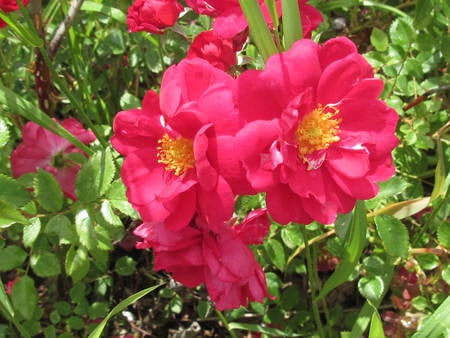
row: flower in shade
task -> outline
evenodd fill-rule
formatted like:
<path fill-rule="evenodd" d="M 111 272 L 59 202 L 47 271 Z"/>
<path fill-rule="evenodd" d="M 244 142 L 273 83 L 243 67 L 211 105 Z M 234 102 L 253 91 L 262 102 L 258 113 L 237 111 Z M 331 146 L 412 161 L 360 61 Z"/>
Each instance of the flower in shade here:
<path fill-rule="evenodd" d="M 187 5 L 200 14 L 204 14 L 214 18 L 213 25 L 214 30 L 220 38 L 230 39 L 243 32 L 249 27 L 242 11 L 238 0 L 186 0 Z M 303 32 L 304 36 L 308 38 L 311 36 L 311 31 L 317 28 L 322 21 L 322 17 L 319 11 L 312 6 L 307 4 L 307 0 L 299 0 Z M 270 14 L 264 0 L 258 0 L 262 12 L 267 23 L 272 26 Z M 281 17 L 281 0 L 276 0 L 276 5 L 278 16 Z"/>
<path fill-rule="evenodd" d="M 213 30 L 201 32 L 199 35 L 198 34 L 190 46 L 187 54 L 187 58 L 191 58 L 198 57 L 204 59 L 214 66 L 222 70 L 226 71 L 237 63 L 237 59 L 232 40 L 220 39 Z"/>
<path fill-rule="evenodd" d="M 237 308 L 242 305 L 246 306 L 249 301 L 263 302 L 264 298 L 269 296 L 264 274 L 248 245 L 261 243 L 268 232 L 270 223 L 265 210 L 261 209 L 251 213 L 238 225 L 230 226 L 224 222 L 215 226 L 216 232 L 210 232 L 211 225 L 205 223 L 201 216 L 197 218 L 197 222 L 177 231 L 170 230 L 160 222 L 145 222 L 133 232 L 143 240 L 137 244 L 137 248 L 152 248 L 154 255 L 154 270 L 164 270 L 171 273 L 175 280 L 189 287 L 193 287 L 205 283 L 211 299 L 219 310 L 223 310 Z"/>
<path fill-rule="evenodd" d="M 0 10 L 7 13 L 10 12 L 16 11 L 20 9 L 17 0 L 0 0 Z M 6 23 L 2 20 L 0 18 L 0 28 L 2 28 L 6 26 Z M 30 0 L 22 0 L 22 2 L 23 6 L 24 6 L 28 5 L 29 1 Z"/>
<path fill-rule="evenodd" d="M 157 34 L 162 34 L 165 28 L 173 26 L 177 20 L 180 14 L 183 10 L 183 6 L 176 0 L 135 0 L 128 10 L 126 23 L 130 32 L 144 31 Z"/>
<path fill-rule="evenodd" d="M 219 173 L 218 169 L 212 161 L 213 157 L 211 144 L 221 135 L 233 135 L 240 127 L 239 118 L 232 99 L 233 78 L 201 59 L 185 59 L 178 65 L 170 67 L 164 74 L 159 98 L 155 92 L 148 91 L 143 102 L 142 109 L 134 109 L 118 113 L 114 122 L 114 133 L 112 144 L 125 158 L 121 174 L 127 189 L 128 198 L 144 220 L 150 222 L 163 221 L 169 229 L 181 229 L 189 223 L 197 211 L 212 225 L 230 218 L 233 212 L 234 202 L 234 195 L 228 183 Z"/>
<path fill-rule="evenodd" d="M 53 175 L 60 184 L 63 191 L 66 196 L 74 200 L 76 199 L 75 190 L 75 180 L 76 176 L 81 166 L 71 158 L 71 154 L 76 153 L 84 154 L 82 151 L 63 138 L 40 126 L 33 122 L 27 122 L 22 131 L 23 142 L 11 153 L 11 167 L 12 173 L 16 178 L 27 173 L 36 172 L 40 167 Z M 74 118 L 70 118 L 61 122 L 60 124 L 82 142 L 87 145 L 96 139 L 93 133 L 87 130 Z"/>
<path fill-rule="evenodd" d="M 395 130 L 398 117 L 395 111 L 378 99 L 383 87 L 383 82 L 373 77 L 372 68 L 357 51 L 356 46 L 347 38 L 335 38 L 321 46 L 309 40 L 300 40 L 289 51 L 272 56 L 268 61 L 263 71 L 252 70 L 244 73 L 238 78 L 238 107 L 242 118 L 248 122 L 237 135 L 235 141 L 240 147 L 239 156 L 247 172 L 247 178 L 255 190 L 266 192 L 267 207 L 272 217 L 279 223 L 297 222 L 307 224 L 314 220 L 324 223 L 334 222 L 337 213 L 346 213 L 352 209 L 357 199 L 369 199 L 375 196 L 378 190 L 377 182 L 385 180 L 394 174 L 391 153 L 397 142 Z"/>

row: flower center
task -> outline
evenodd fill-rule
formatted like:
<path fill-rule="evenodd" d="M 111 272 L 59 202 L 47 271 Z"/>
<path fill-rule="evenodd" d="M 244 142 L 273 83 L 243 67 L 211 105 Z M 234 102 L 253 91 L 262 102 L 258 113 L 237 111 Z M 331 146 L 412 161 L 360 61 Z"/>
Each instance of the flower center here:
<path fill-rule="evenodd" d="M 339 135 L 339 125 L 342 119 L 336 119 L 335 116 L 340 112 L 337 108 L 329 106 L 324 107 L 319 104 L 317 108 L 308 113 L 300 122 L 295 133 L 298 149 L 298 155 L 304 162 L 308 162 L 308 156 L 311 155 L 317 151 L 327 149 L 331 144 L 340 140 Z"/>
<path fill-rule="evenodd" d="M 64 155 L 62 152 L 57 154 L 51 159 L 51 164 L 56 168 L 60 169 L 64 167 L 66 161 L 65 160 Z"/>
<path fill-rule="evenodd" d="M 164 164 L 167 171 L 172 171 L 175 175 L 180 176 L 185 173 L 189 169 L 194 168 L 195 162 L 194 154 L 193 149 L 193 144 L 191 140 L 182 137 L 175 139 L 171 138 L 166 132 L 162 138 L 158 140 L 159 146 L 157 147 L 158 153 L 157 155 L 158 159 L 158 163 Z"/>

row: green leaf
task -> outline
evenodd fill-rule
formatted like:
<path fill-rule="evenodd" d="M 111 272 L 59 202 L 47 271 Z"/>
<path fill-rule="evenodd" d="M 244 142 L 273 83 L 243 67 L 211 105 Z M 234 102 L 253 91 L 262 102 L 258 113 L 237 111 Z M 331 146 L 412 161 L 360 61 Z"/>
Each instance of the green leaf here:
<path fill-rule="evenodd" d="M 9 109 L 11 111 L 22 116 L 27 119 L 32 121 L 60 136 L 64 138 L 83 151 L 87 154 L 92 154 L 92 151 L 76 137 L 55 121 L 33 104 L 27 101 L 17 94 L 5 87 L 0 82 L 0 104 L 5 104 Z"/>
<path fill-rule="evenodd" d="M 41 254 L 33 255 L 30 258 L 30 265 L 35 274 L 40 277 L 44 278 L 56 276 L 61 273 L 61 269 L 60 265 L 59 260 L 56 255 L 50 252 L 46 252 Z"/>
<path fill-rule="evenodd" d="M 60 186 L 58 182 L 53 175 L 44 170 L 39 169 L 37 174 L 34 180 L 34 191 L 37 199 L 40 205 L 46 210 L 50 212 L 55 212 L 60 211 L 63 205 L 63 193 Z"/>
<path fill-rule="evenodd" d="M 436 268 L 440 265 L 440 262 L 439 257 L 431 253 L 427 253 L 425 254 L 417 255 L 416 259 L 420 266 L 423 270 L 432 270 Z"/>
<path fill-rule="evenodd" d="M 375 27 L 372 31 L 370 38 L 371 43 L 375 48 L 378 51 L 383 52 L 387 50 L 389 45 L 389 42 L 387 34 L 383 31 Z"/>
<path fill-rule="evenodd" d="M 39 218 L 32 218 L 34 219 L 30 219 L 30 225 L 24 227 L 23 232 L 23 243 L 25 247 L 32 247 L 33 244 L 39 235 L 41 230 L 41 223 Z"/>
<path fill-rule="evenodd" d="M 450 223 L 448 222 L 444 222 L 440 224 L 437 231 L 437 236 L 439 243 L 443 246 L 447 248 L 450 248 Z"/>
<path fill-rule="evenodd" d="M 66 216 L 62 215 L 56 215 L 49 220 L 45 228 L 45 233 L 49 234 L 53 233 L 57 235 L 59 239 L 59 244 L 78 244 L 78 237 L 76 231 L 75 226 Z"/>
<path fill-rule="evenodd" d="M 273 263 L 279 270 L 283 271 L 285 266 L 286 260 L 284 249 L 283 245 L 277 240 L 273 239 L 270 239 L 264 243 L 264 247 L 268 254 L 268 255 Z"/>
<path fill-rule="evenodd" d="M 0 118 L 0 148 L 2 148 L 9 142 L 10 138 L 10 134 L 6 120 L 2 118 Z"/>
<path fill-rule="evenodd" d="M 422 29 L 428 26 L 433 20 L 433 10 L 436 5 L 434 0 L 417 0 L 415 8 L 414 25 L 417 29 Z"/>
<path fill-rule="evenodd" d="M 90 12 L 101 13 L 114 19 L 118 21 L 118 22 L 125 23 L 126 21 L 126 15 L 120 10 L 114 7 L 107 6 L 93 1 L 84 1 L 81 7 L 82 12 L 83 11 Z"/>
<path fill-rule="evenodd" d="M 319 294 L 318 299 L 321 299 L 327 295 L 333 289 L 347 281 L 355 269 L 357 265 L 363 249 L 365 248 L 366 244 L 367 220 L 364 202 L 358 201 L 354 210 L 352 219 L 344 244 L 344 252 L 341 261 L 333 273 L 325 283 Z"/>
<path fill-rule="evenodd" d="M 384 293 L 385 289 L 383 281 L 381 277 L 377 276 L 371 277 L 364 277 L 359 280 L 358 285 L 358 289 L 361 294 L 373 305 L 380 301 Z"/>
<path fill-rule="evenodd" d="M 85 277 L 89 271 L 90 265 L 88 254 L 86 248 L 80 247 L 76 250 L 74 246 L 71 246 L 67 253 L 65 263 L 65 268 L 66 272 L 72 279 L 74 283 L 78 283 L 81 279 Z"/>
<path fill-rule="evenodd" d="M 265 61 L 272 55 L 278 52 L 277 48 L 273 40 L 270 32 L 262 14 L 260 6 L 257 0 L 239 0 L 240 5 L 247 21 L 249 26 L 250 31 L 250 35 L 255 44 L 259 50 Z"/>
<path fill-rule="evenodd" d="M 393 216 L 398 219 L 402 219 L 413 215 L 423 210 L 429 205 L 430 201 L 430 197 L 422 197 L 414 199 L 390 204 L 380 209 L 378 209 L 369 214 L 368 217 L 375 217 L 373 216 L 384 214 Z"/>
<path fill-rule="evenodd" d="M 424 296 L 416 296 L 418 297 L 414 297 L 411 301 L 411 305 L 416 309 L 420 311 L 424 311 L 429 305 L 428 301 L 427 300 Z"/>
<path fill-rule="evenodd" d="M 121 95 L 120 102 L 120 106 L 122 110 L 127 110 L 136 108 L 141 106 L 141 102 L 139 98 L 132 94 L 127 91 L 126 90 L 122 96 Z"/>
<path fill-rule="evenodd" d="M 10 14 L 0 11 L 0 19 L 6 22 L 9 28 L 13 30 L 18 39 L 26 45 L 33 47 L 42 47 L 43 43 L 42 39 L 36 34 L 36 30 L 29 29 L 26 25 L 20 24 L 19 21 L 14 19 L 15 14 Z"/>
<path fill-rule="evenodd" d="M 229 330 L 241 330 L 253 332 L 259 332 L 270 336 L 271 337 L 305 337 L 304 333 L 300 334 L 288 332 L 279 329 L 262 326 L 263 325 L 244 323 L 232 322 L 228 324 Z"/>
<path fill-rule="evenodd" d="M 14 245 L 11 245 L 0 249 L 0 271 L 8 271 L 16 268 L 22 265 L 25 260 L 27 256 L 26 252 L 18 246 Z"/>
<path fill-rule="evenodd" d="M 154 290 L 163 285 L 164 284 L 158 284 L 160 285 L 153 286 L 146 289 L 142 290 L 127 298 L 114 307 L 111 311 L 95 329 L 91 333 L 87 338 L 100 338 L 103 331 L 106 325 L 111 318 L 122 311 L 130 305 Z"/>
<path fill-rule="evenodd" d="M 415 40 L 416 36 L 416 32 L 412 26 L 412 20 L 408 17 L 402 17 L 404 18 L 399 18 L 394 21 L 391 26 L 389 30 L 390 40 L 391 38 L 392 43 L 400 46 L 406 51 L 411 43 Z"/>
<path fill-rule="evenodd" d="M 379 236 L 382 239 L 383 245 L 387 253 L 395 257 L 401 257 L 406 259 L 408 257 L 409 243 L 409 237 L 408 232 L 404 224 L 399 220 L 391 216 L 387 215 L 380 215 L 375 217 L 375 222 Z"/>
<path fill-rule="evenodd" d="M 38 296 L 37 291 L 34 284 L 34 280 L 27 276 L 23 276 L 15 283 L 12 289 L 11 296 L 11 300 L 15 310 L 19 313 L 26 319 L 31 319 L 37 307 Z"/>
<path fill-rule="evenodd" d="M 5 228 L 15 223 L 28 224 L 28 220 L 12 205 L 11 204 L 4 201 L 0 200 L 0 228 Z"/>
<path fill-rule="evenodd" d="M 121 179 L 118 179 L 111 184 L 110 187 L 106 193 L 106 197 L 110 202 L 113 207 L 128 216 L 135 219 L 139 219 L 140 217 L 136 211 L 128 201 L 126 195 L 125 191 L 126 189 Z"/>
<path fill-rule="evenodd" d="M 118 274 L 122 276 L 129 276 L 133 274 L 136 270 L 136 261 L 131 257 L 127 256 L 123 256 L 116 261 L 114 271 Z"/>
<path fill-rule="evenodd" d="M 82 210 L 78 211 L 75 217 L 75 225 L 76 231 L 78 235 L 80 243 L 85 246 L 89 250 L 93 249 L 97 246 L 96 233 L 94 227 L 93 220 L 89 212 L 85 209 L 80 209 Z"/>
<path fill-rule="evenodd" d="M 112 153 L 110 149 L 106 149 L 105 151 L 100 151 L 96 152 L 80 170 L 76 178 L 76 183 L 75 187 L 76 193 L 81 202 L 91 202 L 101 197 L 107 190 L 114 176 L 115 170 L 114 162 L 112 157 Z"/>
<path fill-rule="evenodd" d="M 382 322 L 379 314 L 378 311 L 374 310 L 372 316 L 369 334 L 369 338 L 385 338 L 385 336 Z"/>
<path fill-rule="evenodd" d="M 6 293 L 4 286 L 2 281 L 0 279 L 0 312 L 8 321 L 12 322 L 17 329 L 20 333 L 22 337 L 26 338 L 30 338 L 31 336 L 27 331 L 18 321 L 15 317 L 15 313 L 13 307 L 7 294 Z"/>
<path fill-rule="evenodd" d="M 0 174 L 0 199 L 8 202 L 18 207 L 21 207 L 28 203 L 31 199 L 31 195 L 24 186 L 17 181 L 5 175 Z"/>
<path fill-rule="evenodd" d="M 281 237 L 283 241 L 283 242 L 288 248 L 293 249 L 294 249 L 305 244 L 303 238 L 301 231 L 299 227 L 303 225 L 295 224 L 291 224 L 284 226 L 281 230 Z"/>
<path fill-rule="evenodd" d="M 299 4 L 297 0 L 281 0 L 282 8 L 282 17 L 284 48 L 288 51 L 292 45 L 303 37 L 301 17 L 300 13 Z"/>
<path fill-rule="evenodd" d="M 366 271 L 374 275 L 381 276 L 385 274 L 386 273 L 387 265 L 383 260 L 383 259 L 378 256 L 368 256 L 363 259 L 363 266 Z"/>
<path fill-rule="evenodd" d="M 450 284 L 450 264 L 448 264 L 442 269 L 441 276 L 442 274 L 442 278 L 449 286 Z"/>
<path fill-rule="evenodd" d="M 446 300 L 441 304 L 431 316 L 424 320 L 424 322 L 419 326 L 419 330 L 411 338 L 433 338 L 446 337 L 450 326 L 450 296 L 448 296 Z"/>

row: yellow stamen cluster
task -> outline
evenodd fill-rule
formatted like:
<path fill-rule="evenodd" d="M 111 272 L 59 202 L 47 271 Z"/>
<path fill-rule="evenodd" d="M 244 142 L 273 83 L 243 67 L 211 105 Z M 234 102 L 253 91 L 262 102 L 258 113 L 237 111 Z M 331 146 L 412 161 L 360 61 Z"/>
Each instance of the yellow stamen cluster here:
<path fill-rule="evenodd" d="M 168 134 L 164 134 L 162 138 L 157 142 L 161 145 L 157 147 L 158 153 L 158 163 L 164 164 L 167 171 L 172 171 L 175 175 L 180 176 L 185 173 L 189 169 L 194 168 L 195 164 L 195 161 L 193 149 L 193 142 L 190 140 L 182 137 L 175 139 L 171 138 Z"/>
<path fill-rule="evenodd" d="M 308 162 L 307 156 L 313 154 L 314 152 L 328 148 L 331 144 L 340 140 L 339 135 L 339 127 L 341 120 L 334 117 L 340 112 L 337 108 L 328 106 L 324 107 L 318 104 L 318 107 L 303 117 L 298 126 L 295 135 L 298 147 L 298 155 L 304 162 Z"/>

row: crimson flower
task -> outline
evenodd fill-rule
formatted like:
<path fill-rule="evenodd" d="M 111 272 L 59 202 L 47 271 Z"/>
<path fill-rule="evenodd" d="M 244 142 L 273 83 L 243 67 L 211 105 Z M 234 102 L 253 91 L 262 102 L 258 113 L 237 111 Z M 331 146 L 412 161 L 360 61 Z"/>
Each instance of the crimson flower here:
<path fill-rule="evenodd" d="M 79 164 L 75 162 L 70 158 L 70 154 L 75 153 L 80 153 L 84 155 L 82 151 L 63 138 L 40 126 L 33 122 L 27 122 L 22 131 L 23 142 L 11 153 L 11 169 L 14 177 L 18 177 L 27 173 L 36 172 L 38 168 L 42 168 L 52 174 L 60 184 L 65 195 L 71 199 L 76 200 L 75 190 L 75 178 L 80 168 Z M 74 118 L 70 118 L 59 123 L 82 142 L 86 144 L 92 143 L 96 139 L 93 133 L 87 130 Z"/>
<path fill-rule="evenodd" d="M 270 223 L 267 217 L 267 211 L 262 208 L 249 214 L 241 224 L 230 227 L 227 223 L 222 222 L 214 227 L 217 232 L 210 232 L 211 225 L 205 223 L 201 216 L 197 218 L 197 222 L 177 231 L 170 230 L 160 222 L 145 222 L 135 230 L 134 234 L 142 238 L 142 242 L 138 242 L 137 247 L 141 249 L 152 248 L 154 253 L 154 270 L 164 270 L 173 274 L 174 279 L 189 287 L 193 287 L 205 283 L 211 299 L 219 310 L 223 310 L 237 308 L 242 305 L 246 306 L 249 301 L 255 301 L 262 302 L 265 297 L 269 297 L 264 273 L 254 257 L 252 251 L 248 248 L 248 244 L 260 244 L 269 230 Z"/>
<path fill-rule="evenodd" d="M 186 0 L 187 5 L 200 14 L 204 14 L 214 18 L 213 29 L 221 38 L 230 39 L 247 30 L 248 25 L 240 6 L 238 0 Z M 303 32 L 304 36 L 308 38 L 311 36 L 311 31 L 317 28 L 322 21 L 322 17 L 319 11 L 312 6 L 307 4 L 307 0 L 299 0 Z M 264 0 L 258 0 L 265 19 L 269 25 L 272 25 L 270 14 Z M 281 0 L 276 0 L 277 12 L 279 17 L 281 16 Z"/>
<path fill-rule="evenodd" d="M 173 26 L 177 20 L 180 14 L 183 10 L 183 6 L 176 0 L 135 0 L 132 5 L 128 8 L 127 19 L 127 25 L 130 32 L 144 31 L 157 34 L 162 34 L 165 28 Z"/>
<path fill-rule="evenodd" d="M 134 109 L 118 113 L 114 122 L 114 134 L 111 144 L 126 157 L 122 169 L 122 178 L 127 188 L 128 198 L 141 215 L 144 221 L 163 221 L 169 229 L 181 229 L 189 223 L 198 210 L 211 225 L 230 218 L 234 208 L 234 195 L 225 179 L 220 175 L 217 166 L 210 160 L 214 157 L 212 146 L 221 135 L 227 136 L 235 133 L 240 125 L 234 103 L 231 98 L 234 81 L 232 77 L 201 59 L 185 59 L 178 65 L 170 67 L 164 74 L 159 98 L 155 92 L 149 90 L 144 99 L 142 109 Z"/>
<path fill-rule="evenodd" d="M 17 0 L 0 0 L 0 10 L 1 10 L 7 13 L 19 10 L 20 8 L 18 5 Z M 0 18 L 0 29 L 6 26 L 6 23 L 2 20 Z M 22 2 L 23 6 L 27 6 L 29 2 L 29 0 L 22 0 Z"/>
<path fill-rule="evenodd" d="M 289 51 L 272 56 L 268 61 L 263 71 L 251 70 L 244 73 L 237 79 L 238 85 L 237 103 L 241 116 L 249 122 L 238 133 L 234 142 L 240 148 L 239 156 L 247 172 L 247 178 L 255 190 L 266 192 L 267 207 L 272 217 L 279 223 L 297 222 L 307 224 L 314 220 L 327 224 L 334 221 L 337 213 L 346 213 L 352 209 L 357 199 L 368 199 L 374 197 L 378 190 L 377 182 L 385 180 L 394 174 L 391 152 L 398 142 L 394 134 L 398 117 L 395 111 L 378 99 L 383 87 L 383 82 L 373 77 L 372 68 L 357 51 L 356 46 L 345 37 L 328 40 L 323 47 L 309 40 L 300 40 Z"/>
<path fill-rule="evenodd" d="M 211 30 L 202 32 L 196 37 L 190 46 L 187 54 L 187 58 L 191 58 L 198 57 L 204 59 L 217 68 L 226 71 L 237 63 L 237 59 L 232 40 L 222 39 L 218 37 L 214 31 Z"/>

